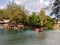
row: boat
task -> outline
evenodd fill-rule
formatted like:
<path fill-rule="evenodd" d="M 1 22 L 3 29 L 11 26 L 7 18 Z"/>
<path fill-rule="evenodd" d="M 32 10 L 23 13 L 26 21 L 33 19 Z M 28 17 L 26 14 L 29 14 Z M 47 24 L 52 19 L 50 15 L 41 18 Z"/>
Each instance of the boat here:
<path fill-rule="evenodd" d="M 44 29 L 45 28 L 35 28 L 35 32 L 42 32 Z"/>
<path fill-rule="evenodd" d="M 35 28 L 35 32 L 40 32 L 40 28 Z"/>

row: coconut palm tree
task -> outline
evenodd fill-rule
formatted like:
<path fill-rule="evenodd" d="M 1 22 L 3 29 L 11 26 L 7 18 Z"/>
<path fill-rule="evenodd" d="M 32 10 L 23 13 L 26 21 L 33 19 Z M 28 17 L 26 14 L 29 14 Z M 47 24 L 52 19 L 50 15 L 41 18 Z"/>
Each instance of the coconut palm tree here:
<path fill-rule="evenodd" d="M 51 15 L 54 15 L 56 17 L 54 18 L 60 19 L 60 0 L 55 0 L 53 4 L 55 6 L 53 6 Z"/>

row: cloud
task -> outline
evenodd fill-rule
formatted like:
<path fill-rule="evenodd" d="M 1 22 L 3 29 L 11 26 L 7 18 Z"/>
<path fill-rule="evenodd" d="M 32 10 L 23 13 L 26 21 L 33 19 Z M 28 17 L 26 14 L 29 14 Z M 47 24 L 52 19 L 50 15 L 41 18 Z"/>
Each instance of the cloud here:
<path fill-rule="evenodd" d="M 22 5 L 23 5 L 31 11 L 36 11 L 38 7 L 37 4 L 38 6 L 37 1 L 38 0 L 15 0 L 15 3 Z"/>
<path fill-rule="evenodd" d="M 13 1 L 16 3 L 19 5 L 24 5 L 30 12 L 35 11 L 37 12 L 39 10 L 38 1 L 39 0 L 16 0 Z M 40 8 L 46 8 L 44 7 L 49 6 L 50 1 L 49 3 L 49 1 L 51 0 L 40 0 Z M 0 8 L 2 8 L 6 5 L 7 5 L 8 2 L 11 1 L 9 2 L 12 2 L 13 0 L 10 0 L 9 1 L 8 0 L 1 0 L 0 2 L 4 2 L 1 4 L 0 3 Z M 2 6 L 1 7 L 1 5 L 2 5 Z"/>
<path fill-rule="evenodd" d="M 2 6 L 0 6 L 0 9 L 4 9 L 4 7 Z"/>
<path fill-rule="evenodd" d="M 39 0 L 14 0 L 15 2 L 15 3 L 26 6 L 27 9 L 29 9 L 29 11 L 38 11 L 39 10 L 38 1 Z M 44 7 L 49 6 L 50 1 L 49 3 L 49 1 L 51 0 L 40 0 L 40 8 L 46 8 Z"/>

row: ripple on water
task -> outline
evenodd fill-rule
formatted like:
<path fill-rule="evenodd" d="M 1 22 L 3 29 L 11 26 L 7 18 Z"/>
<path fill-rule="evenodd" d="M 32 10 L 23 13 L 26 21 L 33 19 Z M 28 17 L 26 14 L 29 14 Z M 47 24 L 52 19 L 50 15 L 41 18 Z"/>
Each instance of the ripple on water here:
<path fill-rule="evenodd" d="M 45 31 L 38 33 L 33 32 L 35 31 L 23 31 L 25 32 L 20 33 L 22 32 L 15 33 L 11 33 L 7 34 L 9 33 L 0 34 L 0 45 L 60 45 L 60 32 L 58 31 Z"/>

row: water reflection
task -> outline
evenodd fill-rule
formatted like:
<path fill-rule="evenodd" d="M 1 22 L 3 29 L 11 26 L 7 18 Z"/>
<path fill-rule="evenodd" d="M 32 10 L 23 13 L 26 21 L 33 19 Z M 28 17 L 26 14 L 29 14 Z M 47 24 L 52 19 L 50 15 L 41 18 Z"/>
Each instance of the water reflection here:
<path fill-rule="evenodd" d="M 7 31 L 9 32 L 0 33 L 0 45 L 60 45 L 59 41 L 60 43 L 60 32 L 54 31 L 45 31 L 38 33 L 33 32 L 35 31 L 21 31 L 23 32 L 19 31 Z"/>

